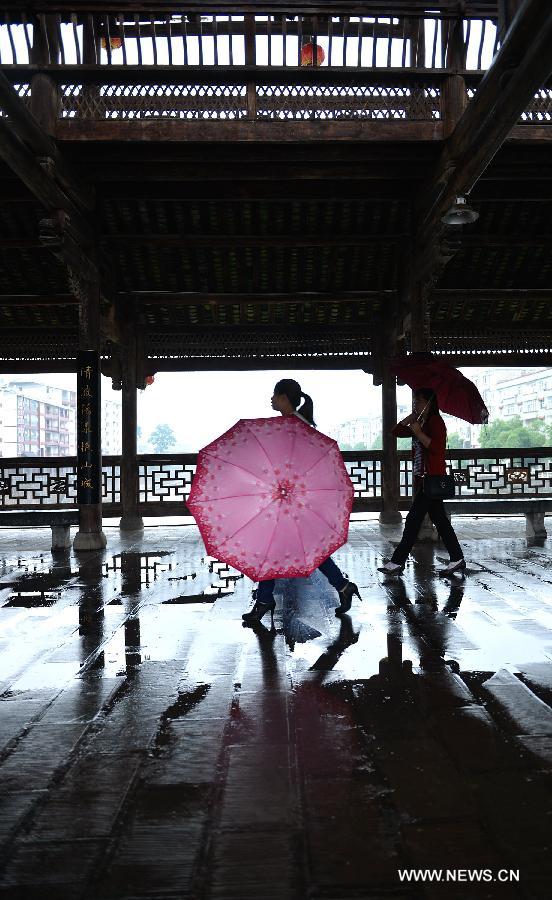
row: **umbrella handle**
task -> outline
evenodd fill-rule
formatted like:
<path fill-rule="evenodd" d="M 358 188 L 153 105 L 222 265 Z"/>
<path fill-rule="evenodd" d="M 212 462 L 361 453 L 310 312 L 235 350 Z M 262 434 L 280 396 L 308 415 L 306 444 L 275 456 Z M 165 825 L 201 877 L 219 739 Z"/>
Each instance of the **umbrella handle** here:
<path fill-rule="evenodd" d="M 432 396 L 427 402 L 422 411 L 418 416 L 416 421 L 421 422 L 425 421 L 423 419 L 424 415 L 430 404 L 433 398 L 434 394 Z"/>

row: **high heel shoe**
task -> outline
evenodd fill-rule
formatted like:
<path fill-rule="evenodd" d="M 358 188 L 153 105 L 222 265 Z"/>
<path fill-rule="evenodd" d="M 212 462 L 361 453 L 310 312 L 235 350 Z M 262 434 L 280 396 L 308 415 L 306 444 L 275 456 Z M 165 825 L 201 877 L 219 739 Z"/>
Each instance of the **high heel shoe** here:
<path fill-rule="evenodd" d="M 465 575 L 466 569 L 466 564 L 465 559 L 462 558 L 458 560 L 452 561 L 444 568 L 439 571 L 439 576 L 447 576 L 453 574 L 460 574 Z"/>
<path fill-rule="evenodd" d="M 359 600 L 363 600 L 359 593 L 357 585 L 353 582 L 347 581 L 343 588 L 341 588 L 338 592 L 340 596 L 340 606 L 336 608 L 335 613 L 338 617 L 346 613 L 350 610 L 353 596 L 357 596 Z"/>
<path fill-rule="evenodd" d="M 380 567 L 377 567 L 378 571 L 380 571 L 387 575 L 398 575 L 402 574 L 404 569 L 404 565 L 400 565 L 392 562 L 393 561 L 389 561 Z"/>
<path fill-rule="evenodd" d="M 269 601 L 265 603 L 256 599 L 253 608 L 247 613 L 242 614 L 243 623 L 247 625 L 259 623 L 265 614 L 270 610 L 271 618 L 271 628 L 274 629 L 274 620 L 275 600 Z"/>

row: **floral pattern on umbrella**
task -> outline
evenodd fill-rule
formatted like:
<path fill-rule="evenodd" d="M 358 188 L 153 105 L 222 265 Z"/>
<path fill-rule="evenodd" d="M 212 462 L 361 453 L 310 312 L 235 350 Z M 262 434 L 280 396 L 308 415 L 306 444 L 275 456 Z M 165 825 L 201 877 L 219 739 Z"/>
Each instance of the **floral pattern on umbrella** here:
<path fill-rule="evenodd" d="M 241 420 L 228 431 L 200 451 L 197 468 L 188 502 L 188 508 L 196 520 L 209 555 L 228 563 L 255 581 L 278 577 L 306 577 L 347 540 L 354 490 L 336 442 L 294 416 Z"/>

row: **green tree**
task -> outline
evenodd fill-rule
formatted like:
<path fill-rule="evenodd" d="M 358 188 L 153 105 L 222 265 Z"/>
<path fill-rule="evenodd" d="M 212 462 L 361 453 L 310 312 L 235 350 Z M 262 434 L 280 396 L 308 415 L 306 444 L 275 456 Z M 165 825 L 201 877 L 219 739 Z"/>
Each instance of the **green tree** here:
<path fill-rule="evenodd" d="M 539 420 L 533 420 L 525 426 L 519 415 L 507 420 L 496 420 L 482 429 L 480 436 L 480 447 L 485 448 L 526 448 L 542 446 L 548 446 L 552 440 L 551 428 Z"/>
<path fill-rule="evenodd" d="M 412 442 L 410 438 L 397 438 L 397 448 L 399 451 L 406 450 L 411 450 Z M 371 449 L 374 450 L 382 450 L 382 433 L 380 433 L 373 443 Z"/>
<path fill-rule="evenodd" d="M 448 449 L 463 449 L 464 444 L 462 439 L 457 432 L 453 432 L 448 435 L 447 441 L 448 441 Z"/>
<path fill-rule="evenodd" d="M 165 453 L 176 444 L 176 437 L 170 426 L 166 424 L 158 424 L 149 437 L 149 441 L 153 446 L 156 453 Z"/>

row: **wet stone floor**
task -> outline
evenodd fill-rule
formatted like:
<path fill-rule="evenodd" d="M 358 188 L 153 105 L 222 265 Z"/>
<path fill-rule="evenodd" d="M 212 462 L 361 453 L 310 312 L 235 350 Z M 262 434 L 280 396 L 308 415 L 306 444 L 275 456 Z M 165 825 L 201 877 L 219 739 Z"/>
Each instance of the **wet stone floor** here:
<path fill-rule="evenodd" d="M 107 526 L 108 550 L 92 554 L 50 554 L 50 529 L 0 532 L 0 898 L 35 900 L 202 900 L 413 898 L 550 898 L 552 892 L 552 541 L 528 547 L 522 519 L 456 520 L 470 569 L 465 580 L 437 577 L 445 553 L 437 544 L 419 543 L 403 577 L 387 580 L 376 569 L 400 535 L 396 529 L 380 529 L 375 520 L 352 523 L 349 544 L 334 556 L 364 596 L 341 621 L 335 617 L 336 594 L 318 572 L 309 579 L 277 582 L 276 631 L 242 628 L 241 614 L 250 607 L 251 581 L 206 557 L 196 527 L 147 527 L 143 536 L 121 537 L 117 528 Z M 438 870 L 431 881 L 414 881 L 413 870 Z"/>

